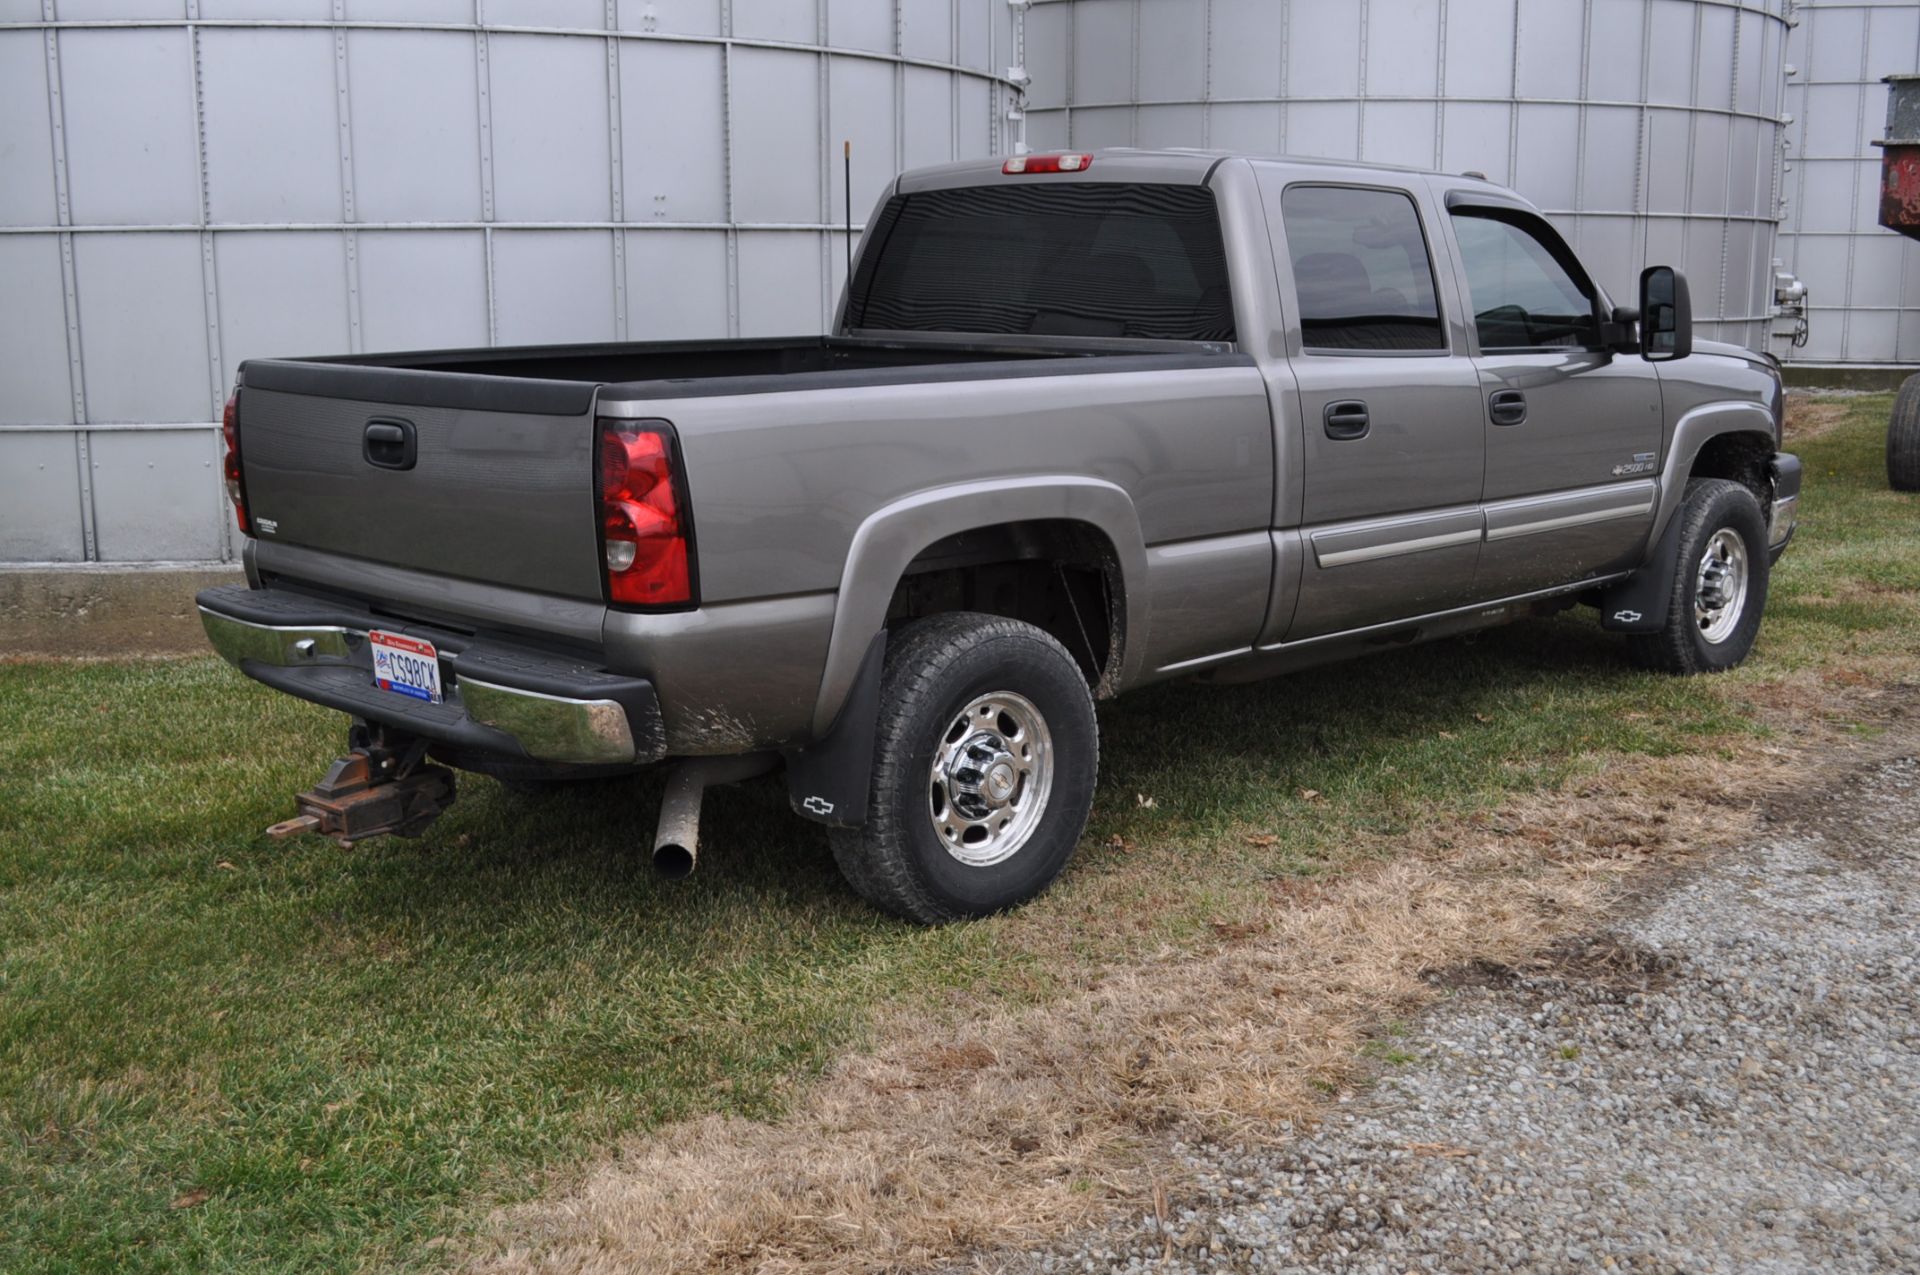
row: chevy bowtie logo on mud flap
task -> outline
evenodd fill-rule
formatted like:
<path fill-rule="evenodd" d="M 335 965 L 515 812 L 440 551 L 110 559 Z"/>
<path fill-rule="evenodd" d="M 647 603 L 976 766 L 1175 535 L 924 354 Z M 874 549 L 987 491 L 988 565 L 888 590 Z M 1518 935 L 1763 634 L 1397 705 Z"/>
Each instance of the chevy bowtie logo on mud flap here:
<path fill-rule="evenodd" d="M 1630 610 L 1624 610 L 1614 613 L 1612 619 L 1618 623 L 1631 624 L 1639 622 L 1643 617 L 1641 612 Z"/>
<path fill-rule="evenodd" d="M 814 794 L 805 799 L 802 804 L 803 808 L 808 812 L 817 816 L 825 817 L 831 815 L 835 808 L 834 803 Z"/>

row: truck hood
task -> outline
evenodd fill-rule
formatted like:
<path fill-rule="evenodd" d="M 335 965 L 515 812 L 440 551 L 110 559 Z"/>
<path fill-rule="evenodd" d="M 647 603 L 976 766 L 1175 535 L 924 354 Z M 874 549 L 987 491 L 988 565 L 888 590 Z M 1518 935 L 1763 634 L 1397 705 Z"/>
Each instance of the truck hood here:
<path fill-rule="evenodd" d="M 1731 343 L 1716 341 L 1695 339 L 1692 350 L 1695 355 L 1708 354 L 1743 361 L 1763 370 L 1777 373 L 1780 365 L 1771 355 Z"/>

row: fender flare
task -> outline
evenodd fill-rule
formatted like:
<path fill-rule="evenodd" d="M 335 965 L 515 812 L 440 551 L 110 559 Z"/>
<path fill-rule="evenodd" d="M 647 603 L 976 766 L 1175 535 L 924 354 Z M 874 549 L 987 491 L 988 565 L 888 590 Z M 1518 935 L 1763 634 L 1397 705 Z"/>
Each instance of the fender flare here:
<path fill-rule="evenodd" d="M 1125 633 L 1121 640 L 1119 684 L 1130 681 L 1146 651 L 1148 615 L 1146 551 L 1138 516 L 1129 494 L 1111 482 L 1078 475 L 1039 475 L 971 482 L 928 489 L 887 504 L 865 519 L 854 533 L 844 565 L 829 645 L 812 721 L 812 734 L 819 740 L 832 730 L 876 635 L 883 632 L 887 606 L 909 563 L 929 545 L 957 533 L 1015 522 L 1054 520 L 1084 522 L 1103 533 L 1117 552 L 1124 596 Z"/>
<path fill-rule="evenodd" d="M 1701 404 L 1686 412 L 1676 424 L 1660 478 L 1660 496 L 1647 541 L 1646 554 L 1653 555 L 1682 500 L 1689 472 L 1703 447 L 1714 437 L 1737 433 L 1749 433 L 1763 436 L 1771 448 L 1778 446 L 1773 414 L 1766 405 L 1750 401 L 1724 400 Z"/>
<path fill-rule="evenodd" d="M 1674 580 L 1678 573 L 1678 513 L 1690 471 L 1702 448 L 1713 438 L 1729 434 L 1748 433 L 1764 436 L 1770 445 L 1776 446 L 1772 413 L 1763 405 L 1742 401 L 1714 401 L 1689 410 L 1677 424 L 1660 480 L 1660 498 L 1640 567 L 1627 578 L 1603 590 L 1598 601 L 1603 629 L 1616 632 L 1649 633 L 1659 632 L 1668 620 Z"/>

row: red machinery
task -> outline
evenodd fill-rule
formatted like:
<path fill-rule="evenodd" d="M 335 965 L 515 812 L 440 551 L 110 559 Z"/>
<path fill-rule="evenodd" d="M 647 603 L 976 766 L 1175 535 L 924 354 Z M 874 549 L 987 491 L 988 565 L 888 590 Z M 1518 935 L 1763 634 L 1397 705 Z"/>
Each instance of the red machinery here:
<path fill-rule="evenodd" d="M 1875 143 L 1884 150 L 1879 222 L 1882 226 L 1913 239 L 1920 239 L 1920 75 L 1893 75 L 1885 78 L 1890 87 L 1885 138 Z M 1897 490 L 1920 491 L 1920 373 L 1905 379 L 1896 398 L 1889 427 L 1887 458 L 1890 483 Z"/>
<path fill-rule="evenodd" d="M 1886 137 L 1874 144 L 1883 149 L 1883 174 L 1879 220 L 1881 225 L 1911 238 L 1920 239 L 1920 75 L 1896 75 L 1885 77 L 1890 87 Z"/>

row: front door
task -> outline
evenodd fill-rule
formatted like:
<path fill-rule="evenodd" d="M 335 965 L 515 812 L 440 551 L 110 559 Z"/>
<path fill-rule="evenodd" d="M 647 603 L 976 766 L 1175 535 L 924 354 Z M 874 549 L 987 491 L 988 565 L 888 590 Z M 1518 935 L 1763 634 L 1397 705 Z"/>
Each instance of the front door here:
<path fill-rule="evenodd" d="M 1663 431 L 1661 396 L 1653 365 L 1636 356 L 1605 350 L 1595 315 L 1595 288 L 1557 233 L 1539 216 L 1515 209 L 1465 205 L 1450 209 L 1464 289 L 1474 310 L 1486 439 L 1485 506 L 1487 539 L 1479 558 L 1475 592 L 1484 601 L 1575 582 L 1632 565 L 1645 545 L 1654 514 Z"/>
<path fill-rule="evenodd" d="M 1471 602 L 1482 529 L 1480 506 L 1484 444 L 1477 371 L 1463 350 L 1454 349 L 1442 311 L 1419 205 L 1406 189 L 1284 182 L 1283 173 L 1268 171 L 1261 181 L 1278 266 L 1297 336 L 1289 338 L 1304 433 L 1300 473 L 1282 475 L 1282 481 L 1302 479 L 1302 565 L 1297 605 L 1284 638 L 1294 641 L 1444 610 Z"/>

